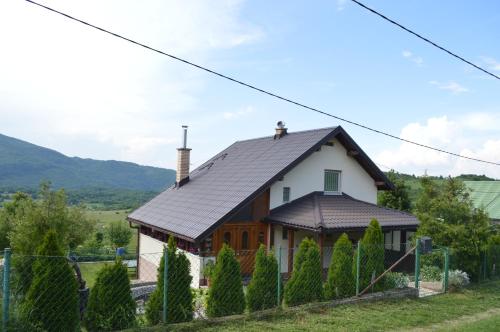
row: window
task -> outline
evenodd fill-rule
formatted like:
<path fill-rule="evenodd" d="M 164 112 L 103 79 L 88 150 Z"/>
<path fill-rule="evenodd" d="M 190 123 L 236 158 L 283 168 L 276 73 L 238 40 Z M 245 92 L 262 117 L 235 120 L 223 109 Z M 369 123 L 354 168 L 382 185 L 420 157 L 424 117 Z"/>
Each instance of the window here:
<path fill-rule="evenodd" d="M 223 238 L 224 243 L 229 244 L 230 244 L 231 238 L 231 233 L 229 232 L 225 232 Z"/>
<path fill-rule="evenodd" d="M 327 193 L 340 193 L 340 171 L 330 170 L 325 170 L 324 177 L 324 192 Z"/>
<path fill-rule="evenodd" d="M 287 240 L 288 238 L 288 229 L 284 227 L 282 227 L 282 240 Z"/>
<path fill-rule="evenodd" d="M 265 240 L 265 236 L 264 232 L 259 232 L 258 239 L 259 244 L 264 244 Z"/>
<path fill-rule="evenodd" d="M 290 200 L 290 187 L 283 187 L 283 202 L 289 202 Z"/>
<path fill-rule="evenodd" d="M 248 250 L 249 246 L 249 235 L 247 231 L 243 231 L 242 234 L 242 240 L 241 249 L 244 250 Z"/>

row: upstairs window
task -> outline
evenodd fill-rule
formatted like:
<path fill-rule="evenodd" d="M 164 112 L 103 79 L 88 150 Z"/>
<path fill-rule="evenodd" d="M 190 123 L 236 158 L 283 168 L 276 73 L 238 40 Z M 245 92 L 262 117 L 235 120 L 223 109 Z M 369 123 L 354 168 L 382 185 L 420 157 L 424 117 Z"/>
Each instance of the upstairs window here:
<path fill-rule="evenodd" d="M 290 187 L 283 187 L 283 202 L 285 202 L 285 203 L 290 201 Z"/>
<path fill-rule="evenodd" d="M 325 170 L 324 175 L 324 191 L 325 193 L 334 194 L 339 194 L 341 191 L 341 187 L 340 189 L 341 183 L 341 173 L 340 171 L 332 170 Z"/>

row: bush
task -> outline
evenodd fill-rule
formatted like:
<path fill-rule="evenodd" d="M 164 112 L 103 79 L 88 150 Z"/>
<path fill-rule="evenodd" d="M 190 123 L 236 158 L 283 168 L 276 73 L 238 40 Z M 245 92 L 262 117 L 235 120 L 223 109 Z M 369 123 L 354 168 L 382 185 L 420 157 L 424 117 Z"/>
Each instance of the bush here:
<path fill-rule="evenodd" d="M 193 295 L 190 288 L 192 277 L 190 274 L 190 264 L 184 253 L 178 253 L 173 236 L 169 237 L 167 253 L 168 257 L 167 296 L 167 323 L 175 323 L 189 321 L 193 319 Z M 162 319 L 164 288 L 164 276 L 165 258 L 163 254 L 158 271 L 158 275 L 157 286 L 146 304 L 146 317 L 149 323 L 153 324 L 158 324 Z"/>
<path fill-rule="evenodd" d="M 385 289 L 395 289 L 393 288 L 399 289 L 406 288 L 410 282 L 409 276 L 406 275 L 402 273 L 396 272 L 389 272 L 385 275 L 385 279 L 384 283 Z"/>
<path fill-rule="evenodd" d="M 449 288 L 451 291 L 456 290 L 458 290 L 466 286 L 471 282 L 467 273 L 459 270 L 451 270 L 450 272 L 449 270 L 448 284 Z"/>
<path fill-rule="evenodd" d="M 261 245 L 256 254 L 255 267 L 250 283 L 247 289 L 247 304 L 250 311 L 255 311 L 268 309 L 277 306 L 278 302 L 277 298 L 278 266 L 277 261 L 272 252 L 266 255 L 266 249 L 264 245 Z"/>
<path fill-rule="evenodd" d="M 420 279 L 423 281 L 429 281 L 427 282 L 436 281 L 441 281 L 442 279 L 442 273 L 440 268 L 436 266 L 432 266 L 426 265 L 427 266 L 422 266 L 420 272 Z"/>
<path fill-rule="evenodd" d="M 136 304 L 132 297 L 130 287 L 130 281 L 128 277 L 127 269 L 123 264 L 120 258 L 112 265 L 106 265 L 98 273 L 95 285 L 91 290 L 87 309 L 84 316 L 85 326 L 89 332 L 96 331 L 111 331 L 132 328 L 135 324 L 135 316 Z"/>
<path fill-rule="evenodd" d="M 63 256 L 63 252 L 59 246 L 57 236 L 54 231 L 48 231 L 37 251 L 37 257 L 33 265 L 33 278 L 25 298 L 21 306 L 21 313 L 24 319 L 34 326 L 49 332 L 54 331 L 79 331 L 80 316 L 79 311 L 78 287 L 73 271 L 69 265 L 67 259 Z"/>
<path fill-rule="evenodd" d="M 360 291 L 366 288 L 371 283 L 372 279 L 377 277 L 384 272 L 385 251 L 383 234 L 380 225 L 376 219 L 372 219 L 364 234 L 363 238 L 360 242 L 360 251 L 361 255 L 360 260 Z M 377 291 L 384 289 L 383 282 L 379 282 L 374 285 L 374 290 Z M 357 251 L 353 260 L 353 274 L 356 275 L 356 269 Z"/>
<path fill-rule="evenodd" d="M 224 244 L 217 257 L 210 288 L 209 289 L 207 301 L 207 315 L 210 317 L 220 317 L 228 315 L 239 314 L 243 313 L 245 306 L 245 300 L 240 271 L 240 266 L 233 250 L 228 245 Z"/>
<path fill-rule="evenodd" d="M 342 298 L 348 297 L 354 295 L 355 291 L 355 277 L 352 273 L 351 265 L 353 254 L 352 244 L 344 232 L 336 242 L 334 246 L 333 253 L 328 273 L 327 281 L 325 285 L 325 296 L 327 299 Z"/>
<path fill-rule="evenodd" d="M 322 271 L 320 252 L 319 247 L 313 239 L 305 238 L 301 243 L 295 259 L 292 276 L 285 286 L 285 290 L 284 294 L 285 302 L 288 306 L 293 306 L 305 303 L 322 300 L 323 296 Z"/>

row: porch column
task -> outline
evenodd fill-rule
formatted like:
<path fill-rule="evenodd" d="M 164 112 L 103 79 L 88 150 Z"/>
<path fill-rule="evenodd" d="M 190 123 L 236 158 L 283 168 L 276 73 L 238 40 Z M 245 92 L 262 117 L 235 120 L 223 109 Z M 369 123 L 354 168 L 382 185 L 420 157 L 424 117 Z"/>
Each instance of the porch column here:
<path fill-rule="evenodd" d="M 288 271 L 289 275 L 290 275 L 293 269 L 294 246 L 294 230 L 290 229 L 288 229 Z"/>
<path fill-rule="evenodd" d="M 323 259 L 324 255 L 323 251 L 324 241 L 324 235 L 322 230 L 321 233 L 319 235 L 319 239 L 320 255 L 321 267 L 323 270 L 323 264 L 324 266 Z"/>
<path fill-rule="evenodd" d="M 272 227 L 273 227 L 271 223 L 268 223 L 267 228 L 267 250 L 270 251 L 271 249 L 271 242 Z"/>

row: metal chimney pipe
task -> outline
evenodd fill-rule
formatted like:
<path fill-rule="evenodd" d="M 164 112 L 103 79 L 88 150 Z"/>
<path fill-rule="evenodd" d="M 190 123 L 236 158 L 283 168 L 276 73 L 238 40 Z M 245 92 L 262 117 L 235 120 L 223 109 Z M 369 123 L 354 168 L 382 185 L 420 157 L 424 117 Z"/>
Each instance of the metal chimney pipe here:
<path fill-rule="evenodd" d="M 188 126 L 186 125 L 182 125 L 183 131 L 183 144 L 182 146 L 185 150 L 187 147 L 187 130 Z"/>

